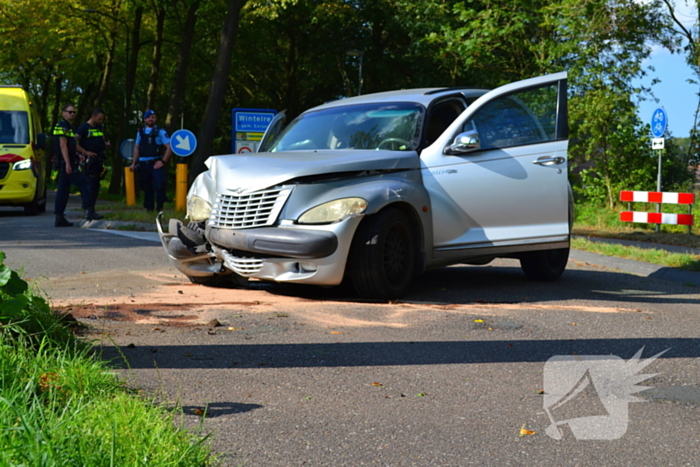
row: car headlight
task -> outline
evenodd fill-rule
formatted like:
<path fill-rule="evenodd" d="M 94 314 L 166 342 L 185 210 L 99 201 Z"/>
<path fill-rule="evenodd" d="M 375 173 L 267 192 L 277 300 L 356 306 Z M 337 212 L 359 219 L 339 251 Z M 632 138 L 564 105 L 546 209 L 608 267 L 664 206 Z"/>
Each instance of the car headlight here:
<path fill-rule="evenodd" d="M 209 202 L 204 199 L 197 196 L 191 196 L 187 201 L 187 216 L 190 220 L 195 221 L 202 221 L 207 219 L 210 217 L 212 206 Z"/>
<path fill-rule="evenodd" d="M 32 168 L 32 160 L 30 159 L 26 159 L 15 163 L 13 167 L 14 170 L 27 170 Z"/>
<path fill-rule="evenodd" d="M 317 206 L 307 211 L 298 218 L 298 223 L 303 224 L 320 224 L 338 221 L 349 216 L 362 214 L 366 210 L 368 205 L 367 201 L 361 198 L 344 198 L 325 203 Z"/>

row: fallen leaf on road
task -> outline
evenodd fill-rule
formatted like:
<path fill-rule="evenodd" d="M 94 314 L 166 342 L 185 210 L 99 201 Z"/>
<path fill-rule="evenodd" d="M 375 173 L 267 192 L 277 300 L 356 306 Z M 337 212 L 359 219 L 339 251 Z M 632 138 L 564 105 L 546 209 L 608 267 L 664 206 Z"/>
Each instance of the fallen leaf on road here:
<path fill-rule="evenodd" d="M 331 334 L 342 334 L 341 332 L 335 331 L 331 331 Z"/>
<path fill-rule="evenodd" d="M 481 319 L 477 319 L 475 320 L 474 321 L 474 322 L 478 323 L 482 323 L 485 322 Z"/>
<path fill-rule="evenodd" d="M 423 397 L 427 395 L 426 393 L 419 393 L 418 392 L 417 397 Z"/>
<path fill-rule="evenodd" d="M 179 294 L 183 294 L 185 293 L 181 290 L 179 290 L 178 292 Z"/>
<path fill-rule="evenodd" d="M 371 384 L 374 386 L 383 387 L 383 384 L 382 384 L 378 382 L 375 382 Z"/>
<path fill-rule="evenodd" d="M 543 389 L 539 389 L 538 391 L 537 389 L 537 394 L 541 394 L 539 395 L 545 394 L 545 391 Z"/>
<path fill-rule="evenodd" d="M 526 436 L 527 435 L 535 435 L 536 433 L 535 431 L 529 430 L 525 428 L 527 424 L 523 424 L 520 430 L 520 432 L 519 436 L 522 437 Z"/>
<path fill-rule="evenodd" d="M 193 410 L 193 414 L 200 416 L 204 415 L 204 411 L 201 409 L 197 408 Z"/>

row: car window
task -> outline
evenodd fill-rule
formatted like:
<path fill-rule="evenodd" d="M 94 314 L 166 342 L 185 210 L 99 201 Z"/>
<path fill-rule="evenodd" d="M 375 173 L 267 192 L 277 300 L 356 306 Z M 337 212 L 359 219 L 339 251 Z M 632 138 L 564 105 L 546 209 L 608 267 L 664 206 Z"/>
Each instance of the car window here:
<path fill-rule="evenodd" d="M 466 108 L 465 103 L 458 99 L 450 99 L 450 100 L 436 104 L 430 109 L 428 120 L 426 127 L 426 145 L 432 144 Z"/>
<path fill-rule="evenodd" d="M 272 152 L 315 149 L 386 150 L 413 150 L 418 147 L 424 112 L 423 106 L 412 103 L 392 103 L 390 104 L 364 104 L 335 107 L 305 113 L 293 121 L 274 142 L 268 151 Z"/>
<path fill-rule="evenodd" d="M 15 144 L 29 144 L 29 130 L 27 112 L 21 111 L 0 111 L 0 144 L 6 143 Z"/>
<path fill-rule="evenodd" d="M 529 89 L 495 99 L 489 102 L 478 110 L 476 114 L 465 123 L 462 131 L 473 130 L 478 132 L 482 149 L 499 148 L 553 141 L 556 137 L 557 93 L 556 85 L 549 85 L 541 87 Z"/>

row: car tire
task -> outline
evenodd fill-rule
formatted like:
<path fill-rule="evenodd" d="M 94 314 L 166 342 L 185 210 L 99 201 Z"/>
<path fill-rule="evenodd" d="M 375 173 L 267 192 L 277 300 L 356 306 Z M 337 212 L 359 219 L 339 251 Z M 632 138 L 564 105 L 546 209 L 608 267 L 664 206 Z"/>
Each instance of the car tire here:
<path fill-rule="evenodd" d="M 388 300 L 398 298 L 407 292 L 415 275 L 416 255 L 416 244 L 414 232 L 406 215 L 395 208 L 388 208 L 376 214 L 365 218 L 358 228 L 354 238 L 349 260 L 349 271 L 354 288 L 360 297 L 375 300 Z"/>
<path fill-rule="evenodd" d="M 521 268 L 527 277 L 532 280 L 543 281 L 553 281 L 558 279 L 564 271 L 568 262 L 569 248 L 559 249 L 529 252 L 520 257 Z"/>
<path fill-rule="evenodd" d="M 41 204 L 42 198 L 38 192 L 39 188 L 37 185 L 37 189 L 34 196 L 33 200 L 29 203 L 24 205 L 24 214 L 28 216 L 34 216 L 38 215 L 41 211 L 42 207 L 42 202 Z M 43 205 L 45 211 L 45 199 Z"/>
<path fill-rule="evenodd" d="M 47 197 L 46 186 L 44 186 L 43 190 L 43 194 L 39 201 L 38 200 L 39 210 L 38 208 L 39 213 L 43 213 L 46 212 L 47 204 Z"/>

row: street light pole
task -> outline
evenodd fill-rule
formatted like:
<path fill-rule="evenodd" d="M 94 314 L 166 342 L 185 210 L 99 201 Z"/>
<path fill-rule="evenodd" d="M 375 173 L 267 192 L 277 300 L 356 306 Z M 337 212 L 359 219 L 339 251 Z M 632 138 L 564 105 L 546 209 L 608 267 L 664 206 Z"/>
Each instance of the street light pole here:
<path fill-rule="evenodd" d="M 358 96 L 362 94 L 363 76 L 363 61 L 364 51 L 355 50 L 351 50 L 346 52 L 346 56 L 359 57 L 359 66 L 358 89 Z"/>

